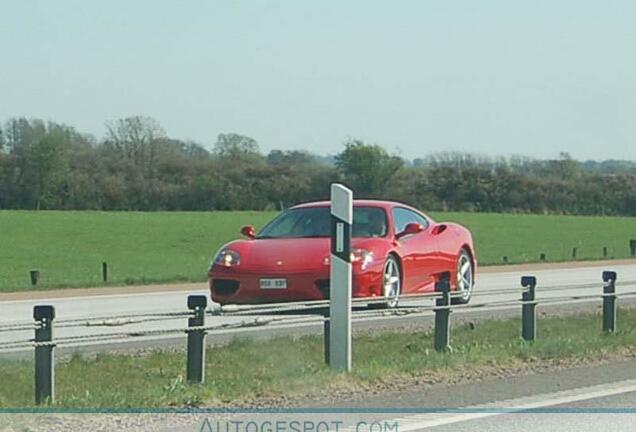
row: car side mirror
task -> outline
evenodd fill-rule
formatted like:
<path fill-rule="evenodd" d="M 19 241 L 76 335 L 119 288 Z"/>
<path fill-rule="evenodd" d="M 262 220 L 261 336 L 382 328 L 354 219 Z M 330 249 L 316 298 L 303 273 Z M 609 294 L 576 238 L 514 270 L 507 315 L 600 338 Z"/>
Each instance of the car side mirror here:
<path fill-rule="evenodd" d="M 242 227 L 240 231 L 242 235 L 246 236 L 250 239 L 254 239 L 256 236 L 255 232 L 255 228 L 251 225 L 247 225 Z"/>
<path fill-rule="evenodd" d="M 424 230 L 423 226 L 419 223 L 411 222 L 413 223 L 408 223 L 405 227 L 403 231 L 397 234 L 396 238 L 401 238 L 405 236 L 410 235 L 416 234 L 421 232 Z"/>

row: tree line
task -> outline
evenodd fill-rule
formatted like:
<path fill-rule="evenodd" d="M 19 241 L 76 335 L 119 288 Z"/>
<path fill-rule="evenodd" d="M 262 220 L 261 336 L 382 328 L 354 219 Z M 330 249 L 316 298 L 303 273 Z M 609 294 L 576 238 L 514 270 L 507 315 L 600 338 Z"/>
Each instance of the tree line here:
<path fill-rule="evenodd" d="M 220 134 L 212 148 L 208 149 L 201 144 L 169 137 L 158 122 L 151 118 L 136 116 L 107 123 L 105 137 L 97 139 L 70 126 L 36 119 L 13 118 L 0 125 L 0 209 L 181 210 L 253 210 L 278 209 L 300 202 L 328 198 L 328 183 L 342 181 L 354 190 L 356 197 L 379 198 L 403 201 L 426 210 L 579 214 L 636 215 L 636 163 L 627 161 L 578 162 L 565 153 L 552 160 L 539 160 L 519 157 L 493 158 L 457 153 L 437 153 L 422 159 L 409 160 L 389 153 L 381 146 L 352 139 L 345 142 L 341 152 L 334 156 L 320 156 L 309 152 L 273 150 L 263 155 L 255 139 L 235 133 Z"/>

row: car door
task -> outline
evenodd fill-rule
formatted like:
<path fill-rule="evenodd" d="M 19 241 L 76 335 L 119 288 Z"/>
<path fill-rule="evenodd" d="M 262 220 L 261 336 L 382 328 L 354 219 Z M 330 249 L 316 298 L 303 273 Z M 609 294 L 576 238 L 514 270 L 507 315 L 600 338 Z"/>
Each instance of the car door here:
<path fill-rule="evenodd" d="M 428 291 L 434 288 L 434 276 L 436 274 L 439 257 L 436 237 L 431 234 L 430 223 L 424 216 L 410 209 L 403 207 L 393 207 L 392 212 L 394 230 L 396 235 L 404 230 L 408 223 L 420 223 L 425 229 L 419 233 L 405 236 L 397 240 L 399 251 L 402 258 L 403 276 L 403 292 L 408 293 Z"/>

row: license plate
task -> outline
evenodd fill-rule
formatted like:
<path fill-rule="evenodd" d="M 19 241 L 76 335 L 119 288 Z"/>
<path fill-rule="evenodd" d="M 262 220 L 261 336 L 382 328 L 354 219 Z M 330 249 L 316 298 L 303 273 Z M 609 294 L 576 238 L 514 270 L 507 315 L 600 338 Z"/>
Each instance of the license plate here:
<path fill-rule="evenodd" d="M 260 279 L 260 288 L 263 289 L 286 289 L 287 287 L 287 280 L 284 278 L 270 278 L 266 279 Z"/>

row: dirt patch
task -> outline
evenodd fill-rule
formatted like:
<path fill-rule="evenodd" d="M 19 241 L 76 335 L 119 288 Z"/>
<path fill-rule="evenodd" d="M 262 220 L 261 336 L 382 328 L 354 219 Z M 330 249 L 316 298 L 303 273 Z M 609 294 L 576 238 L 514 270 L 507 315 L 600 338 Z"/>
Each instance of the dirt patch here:
<path fill-rule="evenodd" d="M 585 261 L 563 262 L 552 262 L 540 263 L 518 264 L 503 265 L 489 266 L 482 266 L 478 268 L 478 273 L 491 273 L 516 272 L 538 270 L 548 270 L 567 269 L 593 267 L 603 267 L 619 265 L 636 265 L 636 259 L 618 259 L 614 260 L 595 260 Z"/>
<path fill-rule="evenodd" d="M 125 286 L 118 286 L 87 288 L 70 288 L 20 292 L 0 293 L 0 301 L 47 299 L 69 298 L 76 297 L 137 294 L 165 292 L 176 292 L 181 291 L 188 292 L 205 290 L 209 289 L 206 281 L 196 283 L 160 284 Z"/>

